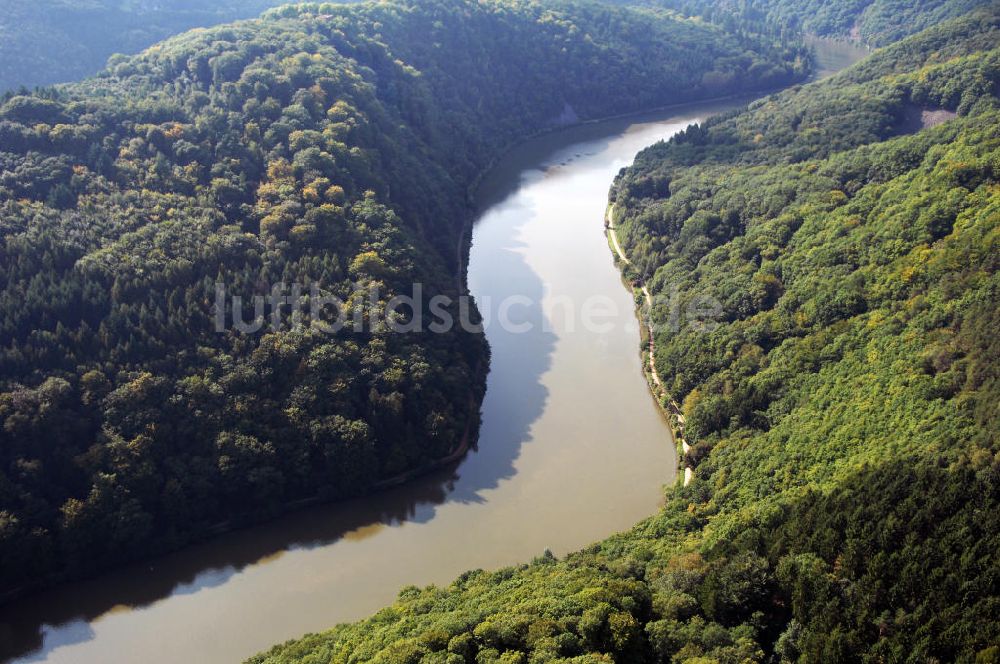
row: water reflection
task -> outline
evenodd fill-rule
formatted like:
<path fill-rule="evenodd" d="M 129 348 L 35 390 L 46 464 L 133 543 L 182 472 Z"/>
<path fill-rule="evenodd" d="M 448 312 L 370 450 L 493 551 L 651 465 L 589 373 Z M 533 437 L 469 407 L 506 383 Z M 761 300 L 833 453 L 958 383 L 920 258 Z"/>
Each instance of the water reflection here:
<path fill-rule="evenodd" d="M 206 589 L 221 586 L 247 566 L 275 561 L 289 551 L 326 546 L 340 539 L 359 541 L 375 535 L 378 529 L 412 520 L 430 520 L 434 507 L 445 502 L 458 477 L 456 464 L 424 476 L 409 484 L 363 498 L 299 511 L 250 529 L 240 530 L 153 561 L 132 565 L 96 578 L 46 591 L 0 609 L 0 657 L 11 658 L 45 647 L 40 654 L 20 661 L 44 661 L 46 653 L 89 640 L 96 635 L 89 623 L 95 618 L 116 612 L 141 608 L 169 596 L 192 595 Z"/>

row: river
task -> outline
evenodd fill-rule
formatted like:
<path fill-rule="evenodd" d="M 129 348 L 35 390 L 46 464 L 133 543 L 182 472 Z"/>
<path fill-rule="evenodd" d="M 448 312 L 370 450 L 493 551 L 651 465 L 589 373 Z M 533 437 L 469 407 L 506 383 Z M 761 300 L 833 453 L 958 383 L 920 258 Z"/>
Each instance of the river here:
<path fill-rule="evenodd" d="M 30 597 L 0 608 L 0 657 L 9 661 L 83 664 L 237 662 L 273 644 L 369 614 L 392 601 L 404 585 L 445 584 L 467 569 L 491 568 L 523 562 L 549 549 L 559 556 L 631 526 L 657 510 L 665 485 L 675 481 L 677 460 L 668 425 L 649 394 L 640 364 L 640 336 L 631 294 L 622 283 L 602 228 L 607 192 L 614 175 L 643 148 L 737 102 L 707 104 L 570 128 L 529 142 L 512 151 L 484 181 L 479 191 L 480 214 L 474 227 L 468 277 L 469 287 L 489 320 L 485 329 L 493 355 L 478 447 L 460 462 L 400 487 L 365 498 L 297 512 L 270 523 L 225 535 L 168 556 Z M 825 60 L 826 72 L 852 60 L 832 46 L 836 66 Z"/>

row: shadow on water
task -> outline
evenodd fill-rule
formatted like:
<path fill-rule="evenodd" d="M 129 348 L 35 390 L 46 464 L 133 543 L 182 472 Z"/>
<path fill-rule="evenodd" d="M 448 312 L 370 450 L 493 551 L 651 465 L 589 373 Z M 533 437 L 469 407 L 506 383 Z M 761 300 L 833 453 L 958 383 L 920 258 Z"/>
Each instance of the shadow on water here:
<path fill-rule="evenodd" d="M 146 606 L 171 595 L 190 594 L 223 584 L 246 567 L 279 556 L 286 550 L 324 546 L 343 538 L 362 538 L 372 524 L 394 525 L 418 517 L 426 506 L 440 505 L 447 500 L 450 489 L 458 479 L 458 463 L 429 474 L 409 484 L 362 498 L 298 511 L 261 525 L 227 534 L 163 557 L 128 566 L 108 574 L 42 592 L 6 606 L 0 609 L 0 655 L 7 660 L 46 647 L 39 655 L 58 646 L 89 640 L 93 633 L 80 627 L 107 612 Z M 43 643 L 44 634 L 68 624 L 74 640 L 67 641 L 64 634 Z"/>
<path fill-rule="evenodd" d="M 495 171 L 484 183 L 484 196 L 498 196 L 493 207 L 501 208 L 502 212 L 480 218 L 481 228 L 499 227 L 499 233 L 491 233 L 484 253 L 473 248 L 470 266 L 470 287 L 485 318 L 486 334 L 490 344 L 492 369 L 488 379 L 479 444 L 476 452 L 461 469 L 467 481 L 457 482 L 449 499 L 467 502 L 480 502 L 482 491 L 496 488 L 501 481 L 515 475 L 515 464 L 523 445 L 531 440 L 531 425 L 544 413 L 549 393 L 541 378 L 551 367 L 557 337 L 548 328 L 543 310 L 544 283 L 528 264 L 522 252 L 526 245 L 517 239 L 518 232 L 533 219 L 534 213 L 530 206 L 517 199 L 517 190 L 528 180 L 541 177 L 537 170 L 521 178 L 524 162 L 519 158 L 504 162 L 512 167 Z M 511 325 L 501 325 L 497 315 L 498 304 L 508 296 L 522 297 L 525 304 L 509 309 L 507 317 Z M 526 325 L 530 330 L 521 334 L 510 330 Z M 482 241 L 478 231 L 472 235 L 474 244 Z"/>
<path fill-rule="evenodd" d="M 341 540 L 362 540 L 376 535 L 383 528 L 431 521 L 440 506 L 453 502 L 484 503 L 483 493 L 513 475 L 522 445 L 530 440 L 531 425 L 544 411 L 549 392 L 540 379 L 549 370 L 556 337 L 543 326 L 543 281 L 532 271 L 519 251 L 523 245 L 516 238 L 517 230 L 531 218 L 529 209 L 509 207 L 502 242 L 483 255 L 489 266 L 472 265 L 469 270 L 485 274 L 485 291 L 475 293 L 477 299 L 498 301 L 510 294 L 524 294 L 533 304 L 512 310 L 509 317 L 512 323 L 531 323 L 532 333 L 510 334 L 497 325 L 486 326 L 493 357 L 478 446 L 462 460 L 394 488 L 363 497 L 292 512 L 273 521 L 213 538 L 169 555 L 124 567 L 95 578 L 60 586 L 0 607 L 0 660 L 42 661 L 54 650 L 95 639 L 92 622 L 107 614 L 142 608 L 172 596 L 190 594 L 224 585 L 248 567 L 276 560 L 288 551 L 329 546 Z M 483 182 L 487 195 L 480 204 L 480 211 L 515 194 L 522 182 L 524 156 L 506 160 Z"/>

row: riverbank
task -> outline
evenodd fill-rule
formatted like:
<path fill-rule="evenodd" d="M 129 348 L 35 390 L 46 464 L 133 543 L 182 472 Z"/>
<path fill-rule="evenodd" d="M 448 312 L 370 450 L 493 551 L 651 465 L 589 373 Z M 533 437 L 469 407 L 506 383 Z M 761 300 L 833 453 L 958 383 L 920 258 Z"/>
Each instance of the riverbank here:
<path fill-rule="evenodd" d="M 637 275 L 631 278 L 623 268 L 622 277 L 635 290 L 641 292 L 646 305 L 645 310 L 640 306 L 636 306 L 636 315 L 643 327 L 643 335 L 648 338 L 644 344 L 647 348 L 648 358 L 644 365 L 651 392 L 659 405 L 667 416 L 676 442 L 680 447 L 680 467 L 683 471 L 683 482 L 686 487 L 693 480 L 694 470 L 685 460 L 691 448 L 686 439 L 684 429 L 684 417 L 681 409 L 665 388 L 656 368 L 656 348 L 652 317 L 653 298 L 643 279 Z M 614 203 L 607 207 L 605 218 L 605 228 L 617 260 L 622 266 L 632 266 L 631 262 L 625 253 L 619 241 L 614 220 Z"/>
<path fill-rule="evenodd" d="M 238 517 L 214 524 L 192 534 L 181 543 L 136 560 L 126 561 L 126 565 L 152 560 L 236 531 L 245 530 L 279 519 L 283 516 L 310 508 L 356 500 L 391 489 L 442 469 L 461 460 L 473 446 L 474 435 L 478 428 L 480 404 L 470 394 L 468 415 L 462 437 L 453 449 L 443 456 L 393 476 L 381 479 L 359 492 L 337 497 L 314 496 L 290 501 L 281 505 L 274 516 L 263 520 L 258 518 L 245 520 Z M 107 569 L 67 580 L 56 576 L 43 584 L 16 589 L 0 594 L 0 607 L 63 584 L 84 582 L 99 578 L 108 573 Z"/>
<path fill-rule="evenodd" d="M 686 110 L 741 100 L 750 101 L 757 98 L 777 93 L 792 86 L 813 80 L 820 72 L 812 71 L 806 76 L 782 86 L 770 87 L 707 98 L 662 105 L 573 122 L 569 124 L 555 124 L 517 139 L 499 151 L 497 155 L 472 181 L 467 187 L 466 196 L 470 211 L 466 222 L 459 235 L 457 250 L 457 266 L 456 279 L 461 289 L 465 284 L 466 268 L 471 240 L 472 225 L 477 218 L 475 211 L 479 208 L 478 193 L 483 181 L 493 172 L 497 165 L 519 147 L 541 138 L 582 127 L 597 125 L 614 121 L 667 112 L 680 112 Z"/>

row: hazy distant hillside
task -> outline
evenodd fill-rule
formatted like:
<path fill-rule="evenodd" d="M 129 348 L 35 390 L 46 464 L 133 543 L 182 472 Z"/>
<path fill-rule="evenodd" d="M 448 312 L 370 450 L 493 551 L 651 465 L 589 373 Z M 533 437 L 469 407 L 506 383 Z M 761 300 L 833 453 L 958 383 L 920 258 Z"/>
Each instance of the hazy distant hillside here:
<path fill-rule="evenodd" d="M 204 27 L 237 19 L 257 16 L 266 8 L 286 3 L 282 0 L 0 0 L 0 91 L 21 86 L 32 87 L 76 80 L 95 73 L 104 66 L 109 56 L 115 53 L 135 53 L 164 38 L 194 27 Z"/>
<path fill-rule="evenodd" d="M 689 15 L 708 15 L 725 24 L 744 27 L 764 20 L 822 36 L 852 38 L 872 46 L 882 46 L 935 25 L 943 21 L 960 16 L 977 7 L 989 5 L 992 0 L 757 0 L 750 2 L 739 0 L 645 0 L 644 4 L 666 6 L 680 10 Z"/>

